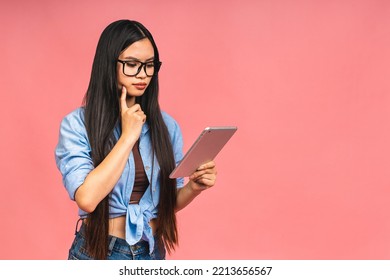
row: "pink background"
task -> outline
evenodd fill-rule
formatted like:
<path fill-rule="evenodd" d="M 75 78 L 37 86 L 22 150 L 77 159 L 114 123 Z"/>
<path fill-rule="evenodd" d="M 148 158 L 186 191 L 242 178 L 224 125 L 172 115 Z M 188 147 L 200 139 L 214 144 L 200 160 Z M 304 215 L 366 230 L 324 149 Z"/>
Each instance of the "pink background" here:
<path fill-rule="evenodd" d="M 50 1 L 39 1 L 2 1 L 0 5 L 0 76 L 1 162 L 1 208 L 0 259 L 65 259 L 72 239 L 77 215 L 77 207 L 67 196 L 54 160 L 54 150 L 61 118 L 80 104 L 88 83 L 93 56 L 100 33 L 112 21 L 124 18 L 139 20 L 151 30 L 158 44 L 163 64 L 161 72 L 161 103 L 163 108 L 178 120 L 183 130 L 186 150 L 206 125 L 237 125 L 239 130 L 216 160 L 219 172 L 217 185 L 197 198 L 190 206 L 179 213 L 180 246 L 169 259 L 390 259 L 390 77 L 390 2 L 385 0 L 317 1 L 258 0 L 190 1 Z"/>

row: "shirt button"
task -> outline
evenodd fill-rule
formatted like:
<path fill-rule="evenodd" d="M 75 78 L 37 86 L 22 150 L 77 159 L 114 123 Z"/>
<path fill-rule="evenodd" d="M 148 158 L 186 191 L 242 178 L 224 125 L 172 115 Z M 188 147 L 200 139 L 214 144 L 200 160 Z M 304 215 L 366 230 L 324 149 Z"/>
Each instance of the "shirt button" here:
<path fill-rule="evenodd" d="M 146 170 L 148 171 L 150 168 L 149 166 L 146 166 L 145 169 Z"/>

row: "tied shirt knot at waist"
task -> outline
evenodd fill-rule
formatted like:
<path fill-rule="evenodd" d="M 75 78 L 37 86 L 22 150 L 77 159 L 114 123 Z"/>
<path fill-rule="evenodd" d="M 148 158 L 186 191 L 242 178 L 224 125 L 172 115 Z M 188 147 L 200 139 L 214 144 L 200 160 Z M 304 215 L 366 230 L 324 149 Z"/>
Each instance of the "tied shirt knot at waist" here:
<path fill-rule="evenodd" d="M 147 209 L 143 209 L 139 204 L 128 204 L 126 218 L 126 240 L 129 245 L 133 245 L 142 239 L 143 239 L 149 242 L 149 253 L 152 254 L 155 242 L 152 229 L 149 222 L 154 217 L 151 211 Z"/>

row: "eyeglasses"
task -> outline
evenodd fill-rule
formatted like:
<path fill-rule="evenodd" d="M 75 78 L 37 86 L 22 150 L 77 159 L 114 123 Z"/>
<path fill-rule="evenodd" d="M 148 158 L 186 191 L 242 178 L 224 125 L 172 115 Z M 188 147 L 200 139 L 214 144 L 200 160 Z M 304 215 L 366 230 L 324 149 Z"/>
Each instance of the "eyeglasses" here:
<path fill-rule="evenodd" d="M 147 77 L 151 77 L 157 74 L 161 66 L 162 62 L 158 61 L 141 62 L 136 60 L 126 60 L 126 61 L 117 59 L 119 60 L 116 60 L 123 65 L 123 74 L 127 76 L 132 77 L 137 76 L 141 71 L 143 67 Z"/>

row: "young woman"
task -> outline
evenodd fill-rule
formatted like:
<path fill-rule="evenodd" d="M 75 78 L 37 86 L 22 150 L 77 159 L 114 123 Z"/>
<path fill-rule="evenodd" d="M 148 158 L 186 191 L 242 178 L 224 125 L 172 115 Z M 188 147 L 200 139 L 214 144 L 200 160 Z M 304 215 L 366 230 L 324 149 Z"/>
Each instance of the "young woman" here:
<path fill-rule="evenodd" d="M 182 156 L 182 136 L 179 126 L 173 118 L 160 110 L 158 99 L 158 74 L 161 64 L 157 47 L 150 32 L 139 21 L 119 20 L 106 27 L 99 40 L 94 58 L 89 86 L 86 93 L 83 106 L 68 114 L 61 122 L 59 140 L 55 151 L 56 163 L 63 177 L 63 182 L 70 196 L 78 204 L 81 225 L 79 230 L 76 224 L 76 235 L 69 252 L 69 259 L 165 259 L 165 248 L 169 252 L 177 246 L 178 239 L 175 212 L 185 207 L 204 190 L 214 185 L 217 173 L 215 163 L 211 161 L 201 166 L 189 178 L 188 183 L 184 186 L 184 179 L 170 179 L 169 175 Z"/>

